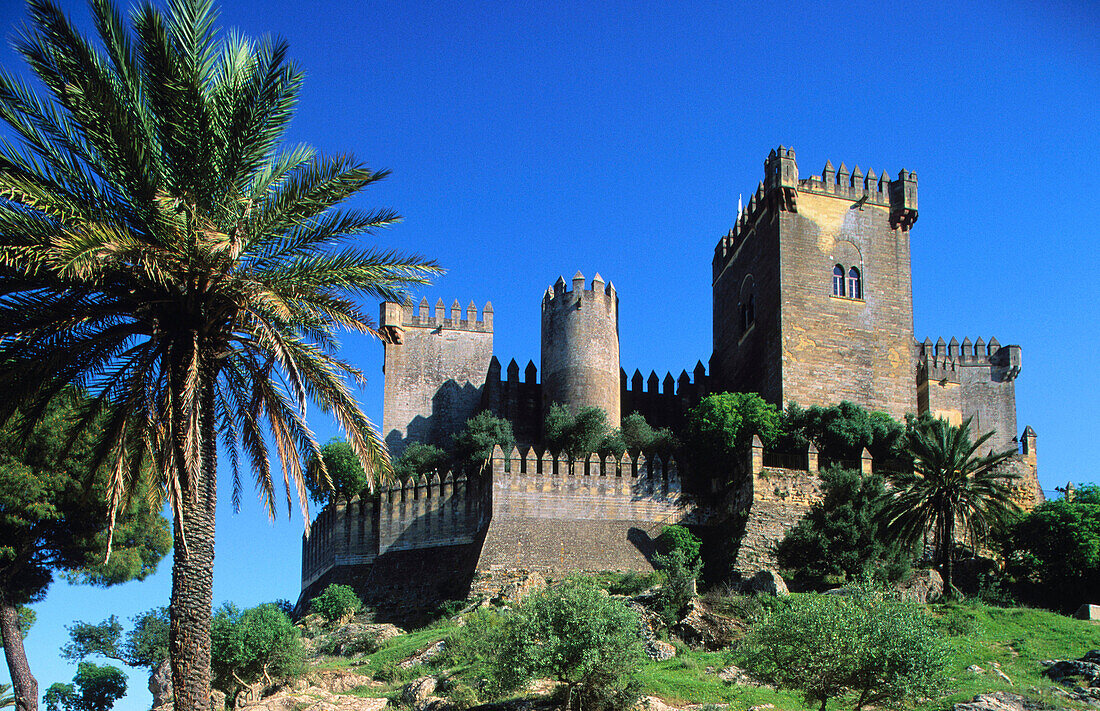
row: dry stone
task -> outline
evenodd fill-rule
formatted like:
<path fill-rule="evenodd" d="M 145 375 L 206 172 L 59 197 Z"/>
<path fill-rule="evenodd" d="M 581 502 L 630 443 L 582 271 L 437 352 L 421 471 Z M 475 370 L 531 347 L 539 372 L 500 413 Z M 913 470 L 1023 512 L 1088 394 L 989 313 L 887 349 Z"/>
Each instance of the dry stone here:
<path fill-rule="evenodd" d="M 1052 708 L 1048 706 L 1030 701 L 1019 695 L 1006 692 L 996 692 L 975 696 L 971 702 L 956 703 L 953 707 L 953 711 L 1036 711 Z"/>
<path fill-rule="evenodd" d="M 437 679 L 433 676 L 426 676 L 418 678 L 407 684 L 402 693 L 402 702 L 407 705 L 415 707 L 419 707 L 425 703 L 434 693 L 438 684 Z"/>
<path fill-rule="evenodd" d="M 686 643 L 694 647 L 701 647 L 709 651 L 713 651 L 727 647 L 735 636 L 736 624 L 732 619 L 715 614 L 696 598 L 690 603 L 684 616 L 671 630 Z"/>
<path fill-rule="evenodd" d="M 760 570 L 743 585 L 743 591 L 747 593 L 761 593 L 776 596 L 788 596 L 789 592 L 784 580 L 778 573 L 772 570 Z"/>
<path fill-rule="evenodd" d="M 647 657 L 655 661 L 662 661 L 673 658 L 676 654 L 676 649 L 672 644 L 660 640 L 652 639 L 645 642 L 645 653 Z"/>
<path fill-rule="evenodd" d="M 437 656 L 445 649 L 445 640 L 439 640 L 411 657 L 399 663 L 398 667 L 402 669 L 407 669 L 415 666 L 424 664 Z"/>
<path fill-rule="evenodd" d="M 1084 604 L 1075 612 L 1074 617 L 1078 619 L 1087 620 L 1100 620 L 1100 605 L 1092 604 Z"/>
<path fill-rule="evenodd" d="M 901 596 L 920 604 L 926 604 L 938 600 L 943 594 L 943 579 L 937 571 L 928 569 L 914 570 L 904 581 L 897 584 L 896 588 Z"/>

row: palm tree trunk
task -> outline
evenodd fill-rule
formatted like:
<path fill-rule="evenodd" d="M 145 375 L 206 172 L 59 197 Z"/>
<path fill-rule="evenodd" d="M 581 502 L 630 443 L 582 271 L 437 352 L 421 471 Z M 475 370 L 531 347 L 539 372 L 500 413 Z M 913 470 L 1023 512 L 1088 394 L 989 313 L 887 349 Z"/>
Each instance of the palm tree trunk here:
<path fill-rule="evenodd" d="M 176 527 L 170 612 L 170 634 L 169 643 L 176 711 L 206 711 L 210 708 L 211 682 L 210 672 L 211 650 L 210 635 L 215 535 L 216 476 L 216 443 L 213 418 L 213 379 L 207 378 L 201 397 L 202 459 L 198 481 L 184 475 L 182 519 Z"/>
<path fill-rule="evenodd" d="M 954 534 L 955 526 L 953 511 L 947 518 L 944 525 L 944 538 L 941 555 L 943 556 L 944 584 L 944 595 L 949 599 L 954 598 L 953 571 Z"/>
<path fill-rule="evenodd" d="M 13 685 L 16 711 L 36 711 L 38 702 L 38 684 L 31 672 L 25 652 L 17 607 L 4 599 L 0 599 L 0 636 L 2 640 L 7 664 Z"/>

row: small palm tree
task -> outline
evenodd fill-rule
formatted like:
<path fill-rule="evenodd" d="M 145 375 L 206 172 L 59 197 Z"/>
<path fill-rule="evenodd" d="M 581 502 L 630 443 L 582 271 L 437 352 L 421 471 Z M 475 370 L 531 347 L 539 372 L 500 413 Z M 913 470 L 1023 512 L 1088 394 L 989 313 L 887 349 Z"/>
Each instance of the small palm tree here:
<path fill-rule="evenodd" d="M 886 533 L 910 548 L 930 534 L 937 550 L 936 557 L 942 566 L 945 592 L 950 595 L 953 590 L 953 562 L 956 537 L 967 536 L 976 544 L 988 539 L 991 532 L 1003 526 L 1019 509 L 1012 498 L 1011 475 L 996 470 L 996 465 L 1013 454 L 1014 449 L 982 456 L 979 452 L 994 433 L 990 432 L 970 441 L 971 417 L 956 427 L 941 418 L 919 422 L 909 434 L 908 449 L 914 460 L 913 472 L 887 473 L 892 487 L 882 512 Z"/>
<path fill-rule="evenodd" d="M 273 443 L 281 464 L 288 513 L 296 493 L 309 526 L 302 462 L 319 458 L 320 449 L 305 419 L 307 401 L 334 415 L 372 482 L 392 472 L 383 444 L 349 390 L 348 379 L 361 379 L 359 371 L 336 356 L 335 332 L 344 329 L 380 336 L 358 304 L 362 297 L 403 300 L 408 286 L 423 283 L 440 269 L 430 260 L 358 247 L 357 238 L 400 219 L 394 212 L 333 209 L 384 176 L 346 157 L 322 158 L 306 147 L 281 148 L 302 78 L 287 59 L 285 44 L 218 36 L 212 0 L 171 0 L 167 14 L 145 1 L 125 21 L 109 0 L 90 0 L 101 47 L 83 38 L 51 0 L 30 0 L 30 21 L 16 45 L 48 91 L 41 96 L 6 72 L 0 72 L 0 115 L 19 143 L 0 142 L 0 390 L 0 421 L 21 405 L 31 420 L 53 393 L 73 384 L 88 392 L 91 405 L 79 425 L 103 421 L 97 458 L 111 467 L 111 507 L 116 510 L 149 461 L 154 464 L 175 519 L 170 648 L 177 711 L 207 709 L 210 695 L 209 646 L 218 447 L 227 455 L 236 505 L 241 491 L 239 468 L 249 464 L 269 515 L 274 516 L 279 499 L 268 459 L 268 442 Z"/>

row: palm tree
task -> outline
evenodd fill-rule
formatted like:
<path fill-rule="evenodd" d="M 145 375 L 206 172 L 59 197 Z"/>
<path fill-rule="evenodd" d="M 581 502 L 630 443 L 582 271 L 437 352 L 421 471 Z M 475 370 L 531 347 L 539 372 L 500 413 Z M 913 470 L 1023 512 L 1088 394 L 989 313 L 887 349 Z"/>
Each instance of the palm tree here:
<path fill-rule="evenodd" d="M 236 505 L 241 494 L 240 469 L 249 464 L 268 514 L 275 516 L 278 496 L 266 453 L 271 440 L 280 461 L 288 514 L 296 494 L 309 526 L 302 462 L 319 457 L 319 447 L 304 418 L 308 401 L 336 418 L 367 473 L 376 481 L 392 472 L 382 441 L 352 396 L 347 380 L 363 376 L 336 355 L 335 331 L 345 329 L 380 336 L 358 304 L 360 298 L 405 299 L 408 286 L 423 283 L 440 269 L 429 260 L 355 246 L 355 238 L 400 219 L 392 210 L 333 209 L 387 173 L 369 170 L 349 157 L 320 157 L 307 147 L 280 147 L 301 84 L 283 43 L 218 35 L 211 0 L 171 0 L 167 14 L 145 1 L 125 21 L 110 0 L 90 1 L 101 47 L 81 36 L 51 0 L 30 0 L 30 21 L 16 45 L 47 90 L 41 96 L 6 72 L 0 72 L 0 114 L 19 142 L 0 142 L 0 364 L 0 421 L 22 404 L 30 422 L 52 394 L 72 384 L 88 392 L 90 405 L 78 428 L 105 415 L 96 457 L 110 467 L 110 505 L 113 513 L 141 474 L 143 462 L 152 462 L 175 517 L 170 642 L 176 709 L 208 709 L 210 628 L 218 447 L 227 455 Z"/>
<path fill-rule="evenodd" d="M 945 593 L 951 596 L 953 589 L 953 559 L 957 536 L 969 536 L 974 545 L 986 540 L 991 532 L 1004 525 L 1019 509 L 1012 498 L 1011 475 L 997 470 L 996 465 L 1013 454 L 1015 450 L 979 455 L 980 451 L 994 433 L 990 432 L 970 441 L 971 417 L 956 427 L 941 419 L 921 420 L 909 434 L 908 449 L 914 460 L 913 472 L 887 473 L 892 488 L 881 514 L 886 525 L 885 532 L 910 548 L 930 534 L 937 550 L 936 557 L 942 566 Z"/>

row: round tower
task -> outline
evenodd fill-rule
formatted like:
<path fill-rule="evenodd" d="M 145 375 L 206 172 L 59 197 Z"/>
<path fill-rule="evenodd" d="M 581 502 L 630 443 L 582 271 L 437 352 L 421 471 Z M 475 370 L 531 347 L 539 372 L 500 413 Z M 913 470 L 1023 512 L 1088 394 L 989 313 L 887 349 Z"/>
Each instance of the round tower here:
<path fill-rule="evenodd" d="M 583 407 L 594 406 L 604 409 L 610 427 L 618 427 L 621 419 L 620 369 L 618 327 L 618 297 L 613 285 L 605 282 L 597 272 L 589 289 L 585 289 L 585 278 L 579 270 L 573 278 L 573 287 L 570 292 L 562 277 L 545 293 L 542 303 L 541 342 L 541 358 L 543 409 L 544 417 L 551 403 L 558 402 L 574 412 Z"/>

